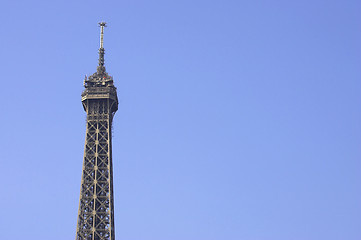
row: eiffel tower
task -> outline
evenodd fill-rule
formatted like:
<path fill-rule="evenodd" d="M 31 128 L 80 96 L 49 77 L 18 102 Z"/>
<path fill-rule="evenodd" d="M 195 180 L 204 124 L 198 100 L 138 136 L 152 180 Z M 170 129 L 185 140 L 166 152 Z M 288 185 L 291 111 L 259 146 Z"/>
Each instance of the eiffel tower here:
<path fill-rule="evenodd" d="M 118 108 L 118 101 L 116 88 L 113 84 L 113 78 L 106 72 L 104 64 L 104 57 L 103 38 L 105 22 L 98 23 L 101 29 L 100 34 L 99 64 L 95 73 L 84 79 L 84 85 L 85 89 L 82 93 L 82 101 L 83 107 L 87 115 L 85 145 L 80 194 L 76 236 L 76 240 L 115 240 L 114 221 L 113 179 L 112 160 L 112 122 L 114 115 Z"/>

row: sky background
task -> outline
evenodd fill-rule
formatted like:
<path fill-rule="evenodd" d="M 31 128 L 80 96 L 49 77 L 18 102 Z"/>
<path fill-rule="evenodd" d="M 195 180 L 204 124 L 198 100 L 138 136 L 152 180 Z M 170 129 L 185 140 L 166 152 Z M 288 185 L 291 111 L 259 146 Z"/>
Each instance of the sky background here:
<path fill-rule="evenodd" d="M 115 202 L 115 228 L 117 240 L 360 240 L 361 233 L 361 2 L 356 0 L 250 1 L 235 0 L 129 1 L 39 1 L 2 0 L 0 5 L 1 35 L 1 109 L 0 240 L 62 240 L 75 238 L 84 143 L 86 115 L 82 108 L 80 97 L 84 76 L 96 72 L 99 43 L 99 20 L 108 22 L 104 39 L 106 71 L 114 77 L 120 103 L 114 121 L 113 151 Z"/>

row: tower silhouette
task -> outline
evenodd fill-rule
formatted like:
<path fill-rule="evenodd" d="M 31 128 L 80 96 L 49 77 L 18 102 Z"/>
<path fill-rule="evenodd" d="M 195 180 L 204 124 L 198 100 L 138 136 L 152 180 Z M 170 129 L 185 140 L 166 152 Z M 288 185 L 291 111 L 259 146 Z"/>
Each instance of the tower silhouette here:
<path fill-rule="evenodd" d="M 85 77 L 84 84 L 85 89 L 82 94 L 82 103 L 87 115 L 86 126 L 86 132 L 83 167 L 82 174 L 78 215 L 76 235 L 76 240 L 115 240 L 114 221 L 113 179 L 112 160 L 112 122 L 114 115 L 118 108 L 118 101 L 116 88 L 113 84 L 113 78 L 107 74 L 104 64 L 104 57 L 103 38 L 105 22 L 99 23 L 101 31 L 100 35 L 99 64 L 95 73 L 88 77 Z"/>

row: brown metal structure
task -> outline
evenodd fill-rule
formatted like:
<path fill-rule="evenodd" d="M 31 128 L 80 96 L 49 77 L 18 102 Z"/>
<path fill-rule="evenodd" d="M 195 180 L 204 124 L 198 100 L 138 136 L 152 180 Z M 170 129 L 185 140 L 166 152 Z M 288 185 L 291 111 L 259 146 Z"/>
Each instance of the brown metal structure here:
<path fill-rule="evenodd" d="M 82 94 L 82 103 L 87 115 L 85 146 L 80 195 L 77 225 L 76 240 L 115 240 L 114 221 L 113 179 L 112 160 L 112 123 L 113 117 L 118 108 L 118 102 L 116 89 L 113 83 L 113 78 L 106 73 L 104 63 L 103 33 L 107 23 L 99 23 L 101 29 L 99 55 L 99 64 L 97 68 L 97 72 L 90 76 L 89 78 L 85 77 L 84 84 L 85 89 Z"/>

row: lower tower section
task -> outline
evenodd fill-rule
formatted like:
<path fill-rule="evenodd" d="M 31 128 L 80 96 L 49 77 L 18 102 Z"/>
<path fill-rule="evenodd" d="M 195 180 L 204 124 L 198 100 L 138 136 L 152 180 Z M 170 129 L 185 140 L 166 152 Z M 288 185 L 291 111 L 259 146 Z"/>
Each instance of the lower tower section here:
<path fill-rule="evenodd" d="M 117 104 L 109 99 L 90 99 L 83 102 L 85 108 L 87 112 L 87 121 L 84 157 L 81 185 L 79 207 L 76 240 L 114 240 L 114 211 L 113 188 L 112 151 L 112 120 L 114 112 L 112 112 L 113 107 L 112 104 Z"/>

